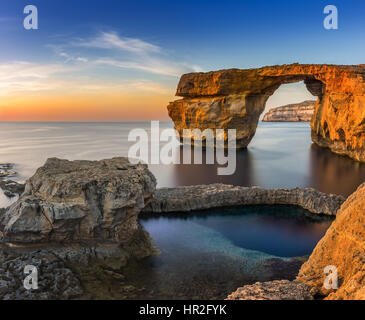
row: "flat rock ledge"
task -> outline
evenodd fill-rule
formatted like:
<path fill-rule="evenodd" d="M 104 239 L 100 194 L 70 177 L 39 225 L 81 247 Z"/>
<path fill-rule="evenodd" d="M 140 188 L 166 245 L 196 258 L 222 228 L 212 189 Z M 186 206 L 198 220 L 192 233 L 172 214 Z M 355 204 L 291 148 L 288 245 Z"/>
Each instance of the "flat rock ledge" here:
<path fill-rule="evenodd" d="M 346 199 L 342 196 L 323 193 L 311 188 L 277 189 L 265 189 L 258 187 L 244 187 L 220 184 L 213 184 L 209 185 L 202 185 L 171 188 L 165 188 L 157 189 L 154 194 L 153 199 L 143 210 L 144 213 L 159 213 L 188 212 L 196 210 L 202 210 L 222 207 L 256 205 L 294 205 L 299 206 L 309 211 L 314 214 L 335 215 L 343 203 Z"/>
<path fill-rule="evenodd" d="M 243 287 L 239 288 L 233 293 L 228 296 L 226 300 L 314 300 L 314 299 L 311 293 L 311 287 L 308 285 L 298 281 L 280 280 L 275 281 L 265 282 L 258 282 L 252 285 L 247 285 Z"/>

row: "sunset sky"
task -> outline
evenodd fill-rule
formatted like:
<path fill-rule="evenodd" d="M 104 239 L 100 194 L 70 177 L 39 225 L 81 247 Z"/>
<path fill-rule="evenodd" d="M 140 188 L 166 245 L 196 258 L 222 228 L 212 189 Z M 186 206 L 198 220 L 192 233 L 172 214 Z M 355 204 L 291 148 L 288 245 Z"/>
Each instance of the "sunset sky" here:
<path fill-rule="evenodd" d="M 365 4 L 364 0 L 326 1 L 317 0 L 309 1 L 258 0 L 254 1 L 211 1 L 193 0 L 189 1 L 159 0 L 134 1 L 108 0 L 98 1 L 76 0 L 72 1 L 58 0 L 3 0 L 0 4 L 0 121 L 113 121 L 168 120 L 166 108 L 169 101 L 173 100 L 179 77 L 188 72 L 216 70 L 226 68 L 246 68 L 297 62 L 302 63 L 358 64 L 365 63 Z M 311 97 L 301 83 L 282 88 L 270 101 L 269 106 L 298 101 Z M 328 4 L 337 5 L 339 12 L 339 30 L 330 31 L 323 28 L 323 8 Z M 39 17 L 39 30 L 24 30 L 23 25 L 23 8 L 29 4 L 37 5 Z"/>

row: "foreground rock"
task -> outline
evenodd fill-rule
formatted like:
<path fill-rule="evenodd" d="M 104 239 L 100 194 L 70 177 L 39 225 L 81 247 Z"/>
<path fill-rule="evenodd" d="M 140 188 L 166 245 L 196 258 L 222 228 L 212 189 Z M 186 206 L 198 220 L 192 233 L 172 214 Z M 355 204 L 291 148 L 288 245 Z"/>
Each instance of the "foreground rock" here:
<path fill-rule="evenodd" d="M 46 164 L 37 170 L 36 174 L 27 181 L 25 191 L 17 201 L 7 209 L 0 210 L 1 225 L 0 270 L 0 299 L 66 299 L 75 298 L 84 293 L 84 284 L 85 273 L 92 273 L 96 266 L 100 266 L 102 273 L 107 272 L 120 278 L 119 270 L 126 265 L 131 258 L 140 259 L 157 253 L 147 232 L 143 230 L 138 221 L 138 215 L 141 210 L 151 199 L 157 183 L 146 165 L 131 165 L 125 157 L 98 161 L 70 161 L 53 158 L 47 160 Z M 39 276 L 39 288 L 35 290 L 26 290 L 23 285 L 25 265 L 36 266 Z"/>
<path fill-rule="evenodd" d="M 247 285 L 243 287 L 238 289 L 235 292 L 228 296 L 227 300 L 313 300 L 313 296 L 310 292 L 312 288 L 310 286 L 297 281 L 280 280 L 282 281 L 273 281 L 261 283 L 259 282 L 252 285 Z"/>
<path fill-rule="evenodd" d="M 317 245 L 309 259 L 302 267 L 300 271 L 297 279 L 313 287 L 313 291 L 317 294 L 324 296 L 330 300 L 365 300 L 365 183 L 359 187 L 357 191 L 348 198 L 339 211 L 335 220 L 325 235 Z M 328 290 L 323 287 L 325 277 L 324 268 L 331 265 L 336 267 L 338 271 L 339 283 L 339 290 Z"/>
<path fill-rule="evenodd" d="M 120 246 L 101 243 L 90 246 L 90 244 L 80 243 L 70 244 L 50 243 L 41 245 L 23 246 L 10 246 L 6 244 L 0 245 L 0 299 L 9 300 L 20 300 L 79 299 L 89 295 L 95 295 L 93 285 L 104 278 L 110 281 L 118 281 L 122 278 L 121 269 L 126 266 L 130 259 L 140 259 L 157 253 L 156 249 L 152 246 L 150 236 L 141 228 L 126 245 Z M 25 290 L 23 282 L 25 277 L 24 268 L 28 265 L 36 266 L 38 273 L 38 289 Z M 103 283 L 98 285 L 105 290 Z"/>
<path fill-rule="evenodd" d="M 220 184 L 214 184 L 210 185 L 203 185 L 173 188 L 165 188 L 157 189 L 154 194 L 153 201 L 147 205 L 143 211 L 153 213 L 182 212 L 186 212 L 221 207 L 251 205 L 273 205 L 277 204 L 290 205 L 297 205 L 313 213 L 318 214 L 335 215 L 345 199 L 341 196 L 322 193 L 314 189 L 308 188 L 302 189 L 298 188 L 292 189 L 275 189 L 269 190 L 258 187 L 243 187 Z"/>
<path fill-rule="evenodd" d="M 1 265 L 0 272 L 0 299 L 5 300 L 15 300 L 62 299 L 62 300 L 74 298 L 82 294 L 83 290 L 79 280 L 63 260 L 50 250 L 45 250 L 26 252 L 19 252 L 2 246 L 0 252 L 0 261 Z M 26 265 L 31 265 L 37 268 L 39 276 L 38 281 L 38 289 L 25 290 L 23 283 L 25 276 L 24 269 Z"/>
<path fill-rule="evenodd" d="M 283 84 L 303 81 L 311 94 L 318 97 L 311 126 L 313 142 L 323 147 L 327 147 L 336 153 L 346 155 L 354 159 L 365 162 L 365 120 L 363 111 L 365 103 L 365 65 L 350 66 L 293 64 L 242 70 L 233 69 L 204 73 L 193 73 L 182 75 L 177 90 L 177 95 L 184 99 L 171 102 L 168 107 L 169 114 L 181 138 L 191 136 L 183 129 L 237 129 L 237 148 L 246 148 L 255 134 L 260 115 L 264 110 L 268 98 Z"/>
<path fill-rule="evenodd" d="M 122 243 L 128 241 L 139 228 L 137 217 L 141 210 L 152 197 L 156 184 L 155 178 L 145 165 L 131 165 L 126 158 L 117 158 L 99 161 L 70 161 L 53 158 L 48 160 L 45 165 L 37 170 L 36 174 L 27 181 L 24 194 L 6 211 L 1 220 L 4 241 L 13 242 L 90 241 L 108 241 L 116 243 Z"/>
<path fill-rule="evenodd" d="M 264 122 L 307 122 L 311 121 L 314 113 L 314 109 L 316 101 L 309 100 L 301 103 L 295 104 L 291 104 L 272 109 L 267 112 L 264 116 L 262 120 Z"/>

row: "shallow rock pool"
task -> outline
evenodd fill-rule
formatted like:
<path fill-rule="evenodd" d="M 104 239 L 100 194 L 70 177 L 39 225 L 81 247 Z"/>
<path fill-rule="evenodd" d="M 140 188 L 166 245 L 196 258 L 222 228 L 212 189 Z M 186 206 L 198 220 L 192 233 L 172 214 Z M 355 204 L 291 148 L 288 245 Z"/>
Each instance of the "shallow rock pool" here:
<path fill-rule="evenodd" d="M 140 261 L 131 261 L 123 271 L 124 277 L 118 289 L 118 293 L 114 298 L 131 299 L 223 299 L 238 287 L 260 281 L 267 281 L 277 279 L 294 279 L 301 265 L 331 224 L 332 218 L 313 215 L 300 208 L 289 206 L 253 206 L 242 208 L 227 208 L 184 214 L 175 213 L 164 216 L 141 216 L 141 224 L 150 234 L 156 247 L 160 250 L 160 254 Z"/>

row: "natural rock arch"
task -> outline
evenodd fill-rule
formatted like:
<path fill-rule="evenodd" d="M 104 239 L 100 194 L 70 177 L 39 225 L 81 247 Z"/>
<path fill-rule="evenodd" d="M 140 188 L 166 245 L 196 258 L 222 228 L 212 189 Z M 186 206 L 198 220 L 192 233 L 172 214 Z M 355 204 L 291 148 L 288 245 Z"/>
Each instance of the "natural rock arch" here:
<path fill-rule="evenodd" d="M 311 125 L 312 140 L 320 146 L 329 148 L 336 153 L 346 155 L 359 161 L 365 162 L 365 65 L 350 66 L 293 64 L 252 69 L 231 69 L 205 73 L 192 73 L 183 75 L 180 80 L 176 95 L 184 98 L 169 104 L 168 111 L 181 138 L 185 135 L 183 129 L 237 129 L 237 148 L 246 148 L 255 134 L 260 115 L 264 110 L 268 98 L 283 84 L 303 81 L 311 94 L 318 97 Z"/>

